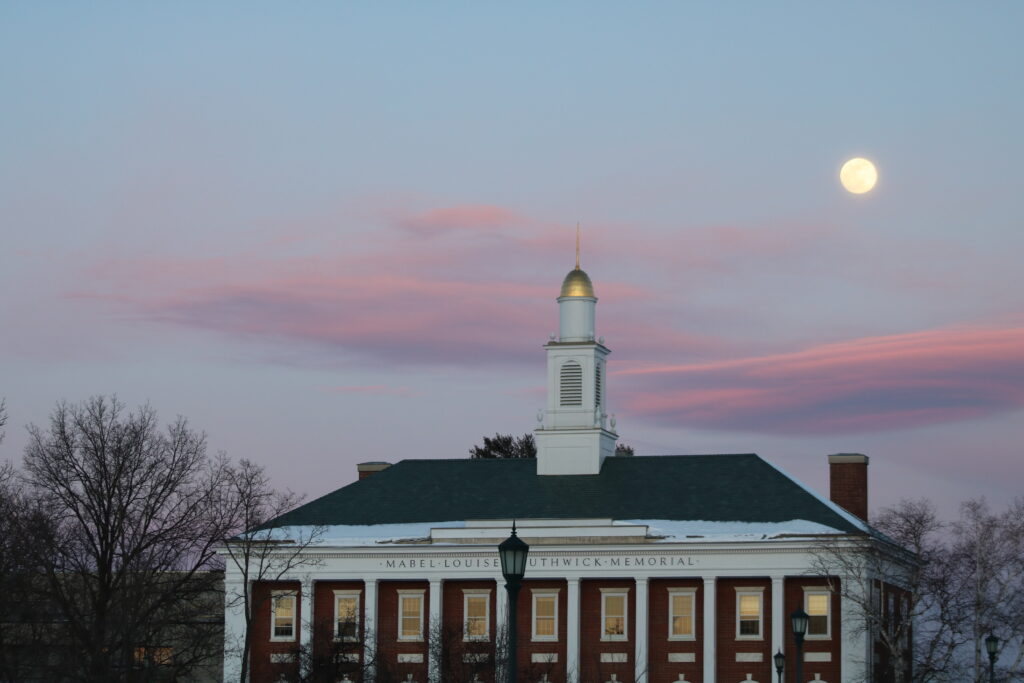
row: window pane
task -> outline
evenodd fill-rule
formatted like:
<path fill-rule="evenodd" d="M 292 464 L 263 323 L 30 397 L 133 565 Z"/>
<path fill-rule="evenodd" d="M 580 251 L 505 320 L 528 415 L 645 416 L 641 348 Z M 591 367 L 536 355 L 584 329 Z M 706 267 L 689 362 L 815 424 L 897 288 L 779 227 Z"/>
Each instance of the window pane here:
<path fill-rule="evenodd" d="M 357 637 L 358 613 L 358 598 L 354 596 L 337 598 L 337 614 L 338 621 L 336 629 L 336 635 L 341 638 L 351 639 Z"/>
<path fill-rule="evenodd" d="M 417 596 L 401 598 L 401 637 L 414 638 L 420 637 L 420 630 L 421 598 Z"/>
<path fill-rule="evenodd" d="M 759 622 L 756 620 L 742 620 L 740 623 L 740 635 L 748 635 L 755 636 L 760 635 L 759 626 Z"/>
<path fill-rule="evenodd" d="M 486 604 L 487 598 L 483 597 L 471 597 L 467 599 L 467 616 L 471 618 L 474 617 L 482 617 L 486 616 Z"/>
<path fill-rule="evenodd" d="M 625 633 L 624 626 L 624 619 L 621 617 L 607 617 L 605 620 L 605 635 L 621 635 Z"/>
<path fill-rule="evenodd" d="M 828 614 L 828 595 L 822 594 L 811 594 L 807 596 L 807 611 L 810 616 L 824 616 Z"/>
<path fill-rule="evenodd" d="M 808 635 L 827 635 L 828 629 L 827 616 L 810 616 L 808 623 Z"/>
<path fill-rule="evenodd" d="M 553 617 L 555 612 L 555 599 L 552 597 L 537 597 L 536 604 L 537 615 L 543 617 Z"/>
<path fill-rule="evenodd" d="M 625 600 L 624 596 L 618 595 L 605 595 L 605 614 L 610 617 L 613 616 L 620 617 L 624 615 Z"/>
<path fill-rule="evenodd" d="M 760 614 L 760 597 L 755 595 L 740 595 L 740 612 L 741 618 L 758 618 Z"/>

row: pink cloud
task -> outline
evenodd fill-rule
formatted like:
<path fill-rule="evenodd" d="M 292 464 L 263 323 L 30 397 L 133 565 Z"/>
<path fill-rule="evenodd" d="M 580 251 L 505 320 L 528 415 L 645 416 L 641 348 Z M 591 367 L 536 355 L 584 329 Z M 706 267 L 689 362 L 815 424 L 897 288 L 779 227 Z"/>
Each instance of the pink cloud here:
<path fill-rule="evenodd" d="M 431 234 L 459 230 L 491 230 L 533 224 L 531 220 L 507 208 L 490 205 L 460 205 L 433 209 L 399 218 L 397 222 L 398 226 L 411 231 Z"/>
<path fill-rule="evenodd" d="M 1024 408 L 1024 327 L 955 328 L 862 339 L 820 346 L 794 353 L 713 362 L 632 369 L 617 373 L 626 392 L 628 412 L 659 422 L 703 428 L 793 434 L 862 432 L 912 427 L 1001 413 Z"/>
<path fill-rule="evenodd" d="M 417 394 L 407 387 L 393 387 L 382 385 L 351 385 L 349 386 L 338 386 L 326 387 L 326 390 L 335 393 L 362 394 L 371 395 L 412 396 Z"/>

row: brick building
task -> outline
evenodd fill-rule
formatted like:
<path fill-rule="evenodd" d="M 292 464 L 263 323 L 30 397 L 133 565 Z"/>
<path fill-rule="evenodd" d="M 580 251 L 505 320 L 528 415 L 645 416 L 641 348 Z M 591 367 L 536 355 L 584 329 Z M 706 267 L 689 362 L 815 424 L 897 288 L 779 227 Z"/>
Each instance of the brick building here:
<path fill-rule="evenodd" d="M 876 656 L 869 632 L 852 620 L 856 609 L 840 586 L 849 581 L 865 591 L 876 590 L 874 576 L 823 576 L 816 561 L 823 542 L 880 542 L 867 524 L 867 457 L 856 454 L 830 455 L 831 501 L 818 496 L 755 454 L 627 457 L 615 454 L 615 419 L 607 414 L 605 362 L 610 350 L 594 332 L 596 299 L 590 279 L 578 266 L 566 276 L 559 298 L 561 332 L 547 343 L 548 407 L 538 415 L 536 459 L 417 460 L 359 465 L 359 480 L 276 519 L 280 539 L 317 527 L 318 541 L 304 550 L 309 560 L 278 580 L 253 586 L 255 643 L 250 659 L 252 681 L 296 680 L 319 652 L 348 665 L 351 678 L 427 682 L 500 680 L 507 598 L 496 549 L 516 520 L 519 535 L 531 545 L 525 581 L 518 600 L 518 680 L 641 683 L 775 681 L 772 654 L 784 652 L 791 673 L 797 657 L 787 615 L 801 607 L 811 616 L 804 651 L 804 679 L 832 682 L 865 680 Z M 239 606 L 226 610 L 226 638 L 230 642 L 245 628 Z M 238 659 L 232 652 L 225 657 L 225 680 L 237 680 Z M 226 579 L 229 595 L 240 578 L 229 566 Z"/>

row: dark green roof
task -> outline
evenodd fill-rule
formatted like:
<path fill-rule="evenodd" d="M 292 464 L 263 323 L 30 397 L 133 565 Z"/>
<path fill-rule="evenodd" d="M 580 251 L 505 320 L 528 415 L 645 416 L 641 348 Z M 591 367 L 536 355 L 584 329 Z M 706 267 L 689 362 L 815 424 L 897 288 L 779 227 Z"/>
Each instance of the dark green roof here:
<path fill-rule="evenodd" d="M 535 459 L 488 459 L 406 460 L 310 502 L 272 521 L 271 526 L 304 525 L 361 525 L 496 519 L 581 518 L 609 518 L 619 520 L 651 519 L 758 522 L 783 522 L 797 519 L 811 521 L 846 532 L 857 532 L 857 528 L 831 507 L 755 454 L 719 455 L 613 457 L 606 459 L 599 475 L 537 476 Z"/>

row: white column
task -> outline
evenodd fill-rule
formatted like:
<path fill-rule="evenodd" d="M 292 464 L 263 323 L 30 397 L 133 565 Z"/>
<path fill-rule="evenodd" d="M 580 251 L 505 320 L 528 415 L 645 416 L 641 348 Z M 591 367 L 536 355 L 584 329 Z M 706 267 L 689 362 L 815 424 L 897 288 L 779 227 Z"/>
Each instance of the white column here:
<path fill-rule="evenodd" d="M 505 582 L 503 576 L 499 576 L 495 579 L 496 591 L 496 601 L 495 605 L 496 613 L 496 632 L 502 634 L 502 638 L 495 642 L 506 642 L 510 635 L 507 628 L 508 624 L 508 592 L 505 586 Z M 506 670 L 504 666 L 496 667 L 495 675 L 496 683 L 504 683 L 506 675 Z"/>
<path fill-rule="evenodd" d="M 225 683 L 238 683 L 241 672 L 241 657 L 244 637 L 246 633 L 244 583 L 239 580 L 225 580 L 225 613 L 224 636 L 224 659 L 223 674 Z"/>
<path fill-rule="evenodd" d="M 714 577 L 705 577 L 703 588 L 703 604 L 704 608 L 703 619 L 703 683 L 716 683 L 716 581 Z"/>
<path fill-rule="evenodd" d="M 771 650 L 768 656 L 773 657 L 778 652 L 784 652 L 784 638 L 786 625 L 784 603 L 784 576 L 772 576 L 771 601 L 772 605 L 771 622 Z"/>
<path fill-rule="evenodd" d="M 375 676 L 374 664 L 376 656 L 375 648 L 377 637 L 377 594 L 378 580 L 367 578 L 364 584 L 363 607 L 364 614 L 363 619 L 364 648 L 363 657 L 363 663 L 365 663 L 367 683 L 373 683 Z"/>
<path fill-rule="evenodd" d="M 428 670 L 428 683 L 440 683 L 441 671 L 440 649 L 434 641 L 440 634 L 442 626 L 441 617 L 442 579 L 431 579 L 429 583 L 428 654 L 429 663 Z"/>
<path fill-rule="evenodd" d="M 305 653 L 307 657 L 300 657 L 300 671 L 304 677 L 309 673 L 308 668 L 311 661 L 312 635 L 314 621 L 313 608 L 313 596 L 315 588 L 315 581 L 308 579 L 302 583 L 300 590 L 300 609 L 301 619 L 299 637 L 299 643 L 300 651 Z"/>
<path fill-rule="evenodd" d="M 647 577 L 636 577 L 635 613 L 635 683 L 646 683 L 648 675 L 648 643 L 649 621 L 648 613 L 649 589 Z"/>
<path fill-rule="evenodd" d="M 833 642 L 837 639 L 840 644 L 840 656 L 841 666 L 840 677 L 841 681 L 867 680 L 871 674 L 867 667 L 871 657 L 870 639 L 866 627 L 866 617 L 864 606 L 871 599 L 869 578 L 864 576 L 859 577 L 846 575 L 839 578 L 845 588 L 841 591 L 840 610 L 841 615 L 840 624 L 841 634 L 832 634 Z"/>
<path fill-rule="evenodd" d="M 576 578 L 567 578 L 567 614 L 566 661 L 567 683 L 574 683 L 580 680 L 580 580 Z"/>

